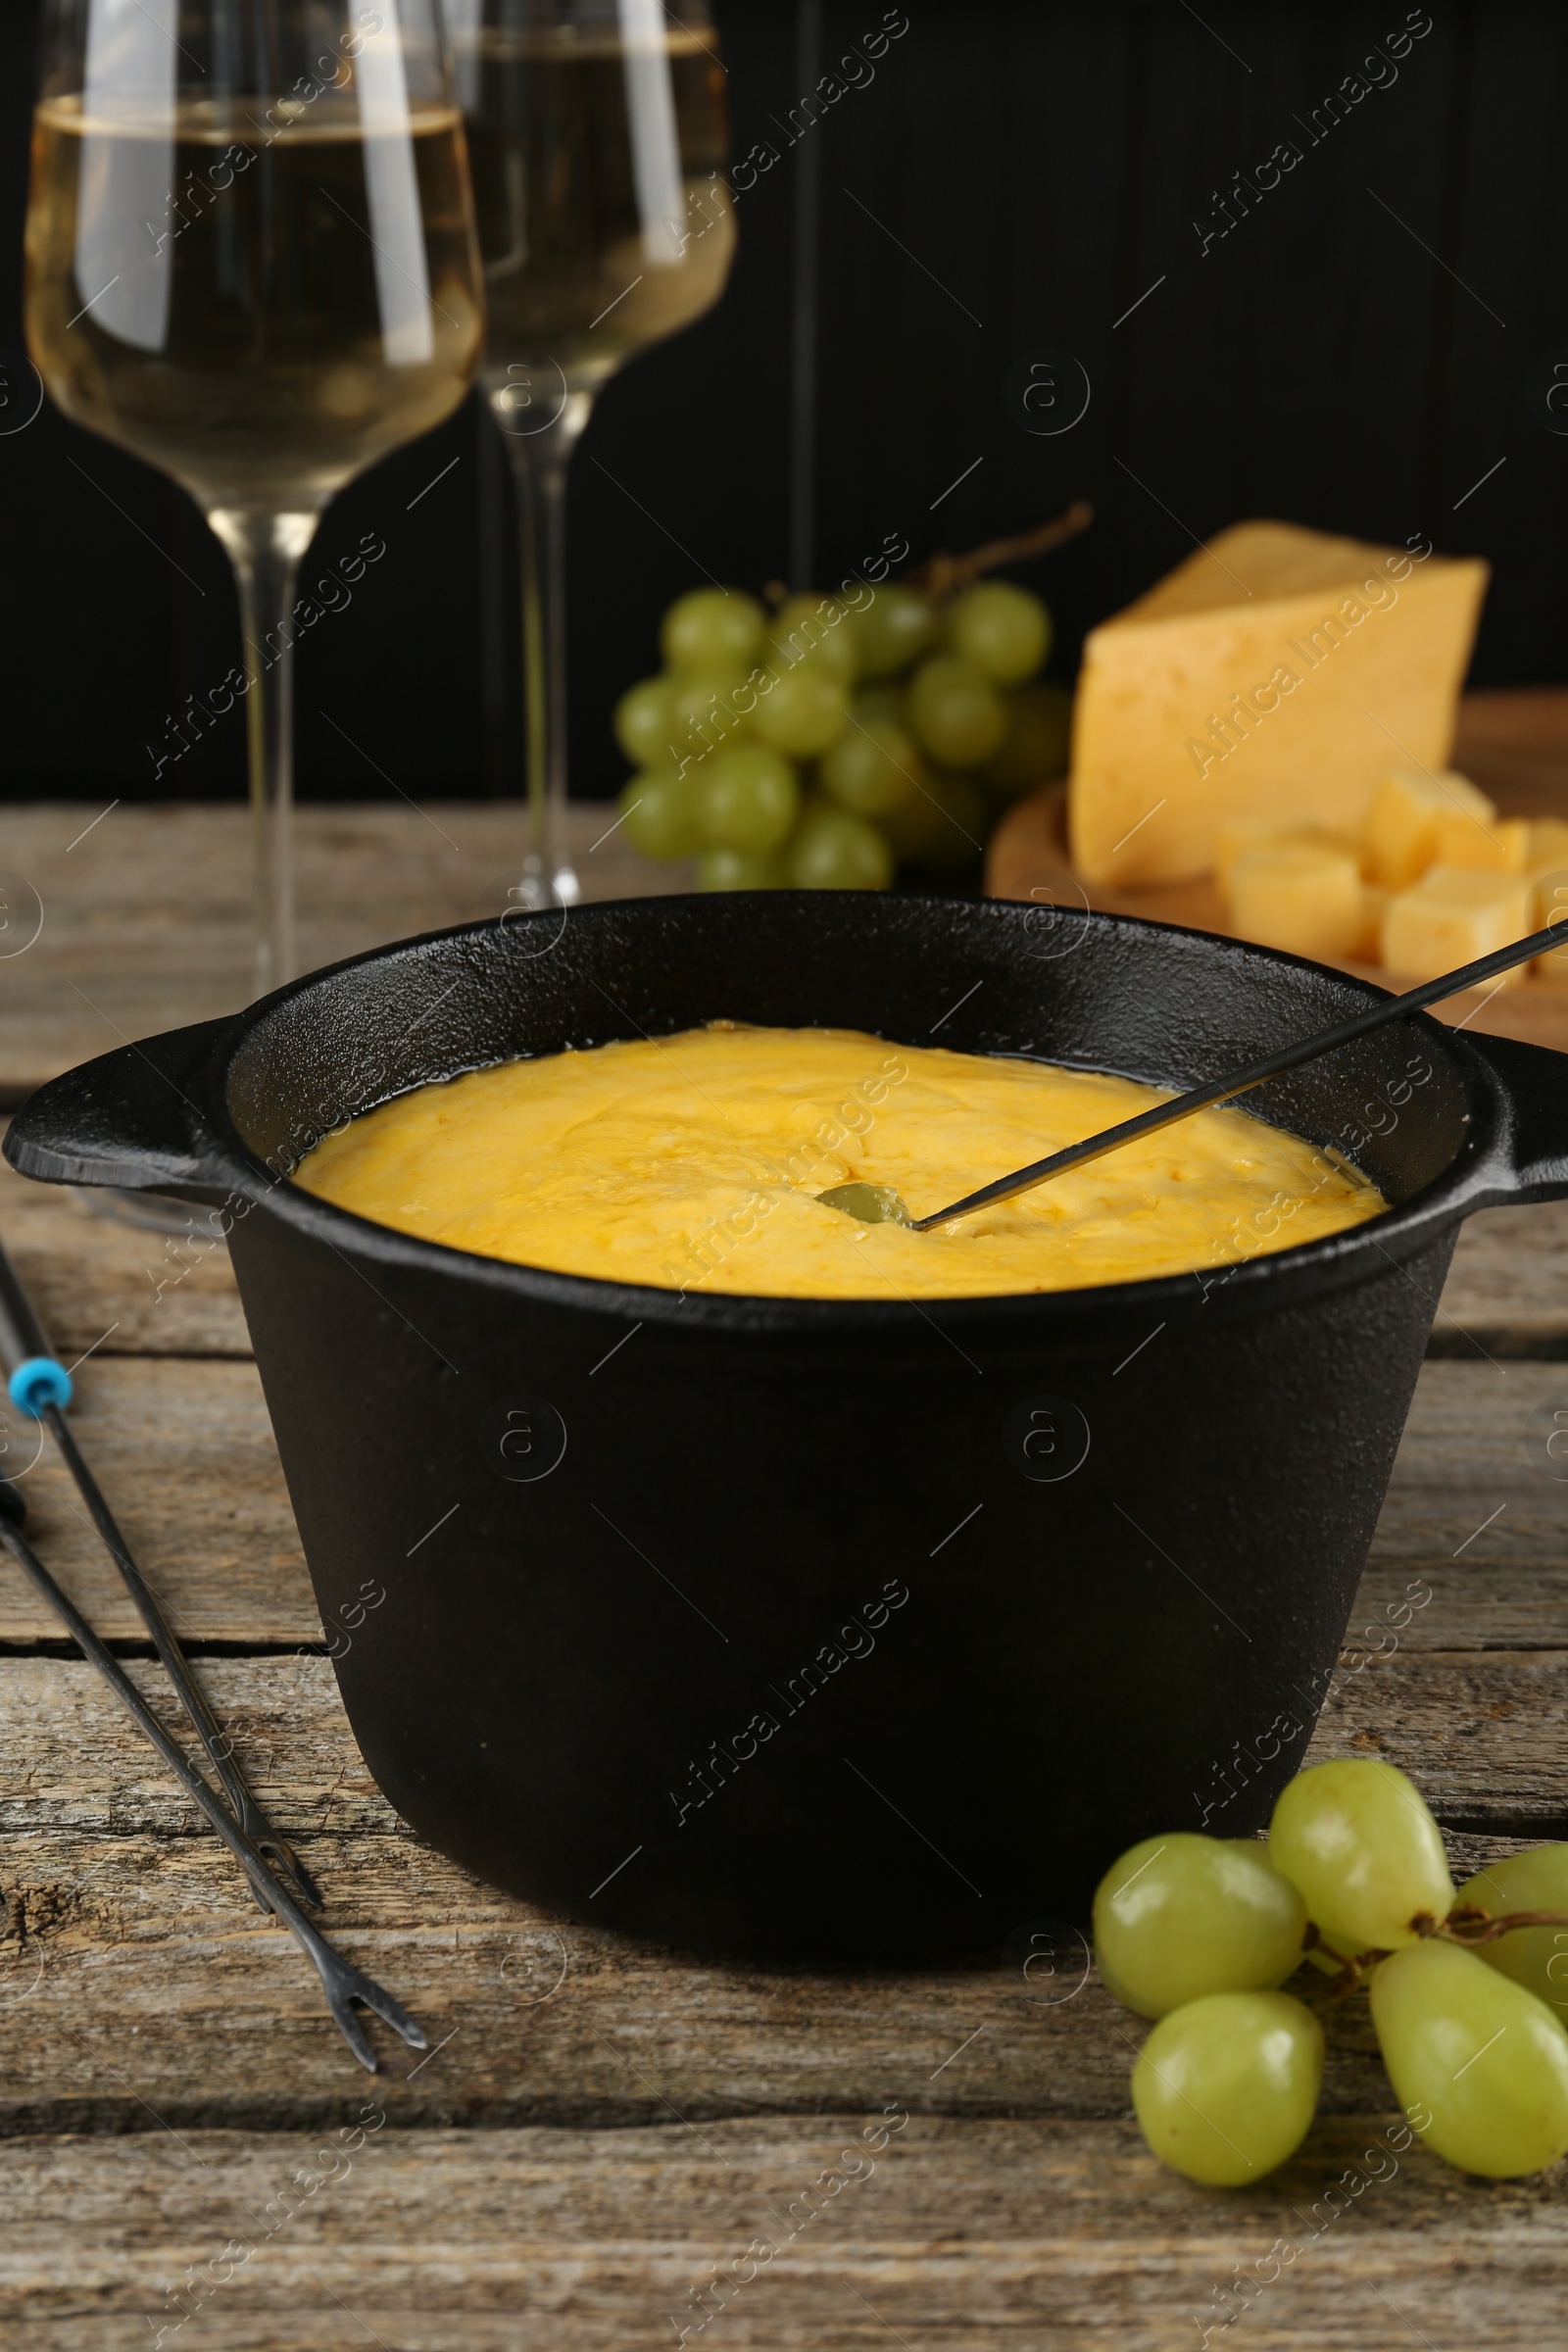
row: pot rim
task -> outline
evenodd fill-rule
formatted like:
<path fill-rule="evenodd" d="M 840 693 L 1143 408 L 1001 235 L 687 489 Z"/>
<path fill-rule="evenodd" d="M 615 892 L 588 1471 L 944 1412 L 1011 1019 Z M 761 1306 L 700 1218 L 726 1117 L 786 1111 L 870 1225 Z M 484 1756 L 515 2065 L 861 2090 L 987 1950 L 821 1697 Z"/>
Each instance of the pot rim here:
<path fill-rule="evenodd" d="M 554 919 L 564 910 L 547 909 L 489 917 L 383 944 L 305 975 L 234 1014 L 213 1041 L 200 1071 L 207 1117 L 230 1172 L 246 1181 L 231 1187 L 310 1238 L 408 1271 L 458 1279 L 539 1302 L 621 1321 L 773 1334 L 906 1332 L 911 1309 L 941 1329 L 955 1322 L 1009 1326 L 1043 1322 L 1054 1326 L 1185 1316 L 1216 1299 L 1226 1316 L 1260 1311 L 1310 1292 L 1337 1290 L 1399 1265 L 1478 1207 L 1520 1197 L 1506 1152 L 1507 1097 L 1498 1074 L 1468 1039 L 1423 1012 L 1405 1017 L 1455 1062 L 1466 1096 L 1465 1137 L 1446 1167 L 1409 1200 L 1343 1232 L 1227 1264 L 1204 1286 L 1205 1268 L 1124 1283 L 928 1298 L 828 1298 L 622 1283 L 500 1258 L 401 1232 L 315 1196 L 267 1165 L 240 1134 L 229 1106 L 228 1075 L 237 1053 L 254 1032 L 294 999 L 343 972 L 451 942 L 482 939 L 514 926 Z M 1394 993 L 1358 976 L 1276 950 L 1195 928 L 1097 910 L 1067 909 L 1064 918 L 1109 929 L 1201 939 L 1232 956 L 1329 978 L 1369 1001 Z M 568 911 L 574 921 L 636 905 L 680 911 L 714 906 L 706 894 L 673 894 L 654 900 L 598 900 Z M 936 894 L 907 894 L 952 912 L 954 901 Z M 975 908 L 1026 906 L 1026 901 L 974 901 Z M 388 1102 L 441 1080 L 426 1079 L 382 1099 Z"/>

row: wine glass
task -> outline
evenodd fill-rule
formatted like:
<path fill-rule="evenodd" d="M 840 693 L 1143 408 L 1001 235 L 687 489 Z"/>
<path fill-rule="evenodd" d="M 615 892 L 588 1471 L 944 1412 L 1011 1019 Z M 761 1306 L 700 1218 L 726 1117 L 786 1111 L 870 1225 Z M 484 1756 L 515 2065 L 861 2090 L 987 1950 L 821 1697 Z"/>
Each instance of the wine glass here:
<path fill-rule="evenodd" d="M 600 386 L 632 353 L 692 323 L 720 297 L 734 253 L 734 218 L 728 182 L 725 76 L 705 0 L 681 0 L 680 16 L 658 0 L 449 0 L 461 101 L 466 125 L 489 321 L 481 379 L 512 458 L 519 517 L 529 839 L 519 896 L 533 906 L 575 903 L 580 887 L 565 851 L 566 749 L 564 531 L 566 467 Z"/>
<path fill-rule="evenodd" d="M 436 0 L 46 0 L 26 232 L 26 327 L 31 356 L 65 415 L 162 468 L 194 496 L 235 566 L 243 629 L 257 900 L 257 993 L 294 976 L 290 837 L 293 601 L 298 565 L 329 499 L 354 475 L 444 419 L 464 397 L 482 345 L 482 305 L 465 145 Z"/>

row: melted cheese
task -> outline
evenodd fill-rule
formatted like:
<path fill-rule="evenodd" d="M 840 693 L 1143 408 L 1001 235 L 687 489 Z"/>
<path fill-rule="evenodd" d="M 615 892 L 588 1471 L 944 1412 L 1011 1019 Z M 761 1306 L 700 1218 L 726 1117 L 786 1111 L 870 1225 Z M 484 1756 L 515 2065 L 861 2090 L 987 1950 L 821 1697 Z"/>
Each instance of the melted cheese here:
<path fill-rule="evenodd" d="M 1235 1109 L 1208 1110 L 1024 1196 L 922 1236 L 899 1225 L 865 1225 L 815 1199 L 825 1188 L 857 1179 L 897 1189 L 915 1217 L 1165 1098 L 1130 1082 L 1030 1062 L 896 1045 L 853 1031 L 754 1029 L 720 1022 L 705 1029 L 500 1065 L 417 1090 L 360 1117 L 318 1147 L 294 1177 L 307 1191 L 381 1224 L 453 1247 L 536 1267 L 681 1290 L 831 1298 L 929 1298 L 1057 1290 L 1206 1269 L 1342 1230 L 1383 1209 L 1384 1200 L 1301 1140 Z"/>

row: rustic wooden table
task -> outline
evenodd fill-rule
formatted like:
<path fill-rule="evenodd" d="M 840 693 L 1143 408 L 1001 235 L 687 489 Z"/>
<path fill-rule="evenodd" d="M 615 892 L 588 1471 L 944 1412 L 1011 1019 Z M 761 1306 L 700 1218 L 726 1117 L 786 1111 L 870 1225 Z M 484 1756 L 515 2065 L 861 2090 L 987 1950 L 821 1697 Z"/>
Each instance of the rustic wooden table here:
<path fill-rule="evenodd" d="M 166 1246 L 5 1173 L 0 1228 L 79 1379 L 78 1432 L 265 1798 L 327 1889 L 329 1930 L 433 2030 L 422 2060 L 382 2035 L 386 2072 L 363 2077 L 322 2013 L 313 1978 L 103 1689 L 10 1571 L 0 1572 L 0 2097 L 6 2145 L 0 2286 L 7 2340 L 66 2352 L 173 2343 L 253 2352 L 375 2344 L 408 2352 L 622 2352 L 698 2340 L 716 2265 L 732 2281 L 709 2342 L 744 2348 L 1174 2352 L 1225 2334 L 1255 2347 L 1503 2352 L 1561 2341 L 1568 2277 L 1560 2176 L 1485 2185 L 1384 2138 L 1397 2118 L 1359 2006 L 1332 2012 L 1324 2111 L 1298 2158 L 1255 2192 L 1202 2192 L 1160 2169 L 1142 2147 L 1126 2099 L 1135 2026 L 1092 1977 L 1026 1983 L 1014 1964 L 835 1976 L 704 1965 L 558 1921 L 499 1895 L 421 1847 L 371 1786 L 343 1718 L 224 1255 Z M 1568 1487 L 1545 1475 L 1541 1417 L 1568 1396 L 1568 1207 L 1481 1216 L 1462 1240 L 1315 1755 L 1376 1751 L 1403 1764 L 1427 1791 L 1461 1862 L 1567 1833 Z M 117 811 L 67 854 L 92 810 L 11 811 L 2 859 L 42 893 L 44 935 L 1 968 L 5 1082 L 14 1095 L 72 1058 L 244 995 L 244 823 L 235 810 Z M 307 952 L 317 956 L 502 904 L 514 840 L 508 811 L 442 808 L 448 850 L 413 809 L 307 812 Z M 145 1659 L 135 1621 L 52 1460 L 26 1477 L 40 1546 L 124 1655 Z M 891 2136 L 850 2181 L 838 2153 L 886 2115 Z M 5 1466 L 24 1467 L 33 1441 L 12 1424 Z"/>

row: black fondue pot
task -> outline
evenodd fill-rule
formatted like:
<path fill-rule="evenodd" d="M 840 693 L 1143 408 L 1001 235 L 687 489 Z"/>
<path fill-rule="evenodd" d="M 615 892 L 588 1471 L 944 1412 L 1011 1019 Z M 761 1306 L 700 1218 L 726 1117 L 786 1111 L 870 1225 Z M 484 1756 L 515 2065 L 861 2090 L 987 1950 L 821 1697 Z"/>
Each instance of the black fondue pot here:
<path fill-rule="evenodd" d="M 43 1087 L 12 1125 L 7 1157 L 39 1179 L 157 1189 L 220 1206 L 320 1610 L 353 1729 L 380 1788 L 422 1837 L 482 1876 L 573 1918 L 719 1952 L 905 1958 L 991 1946 L 1044 1914 L 1082 1914 L 1098 1876 L 1130 1841 L 1168 1829 L 1253 1832 L 1304 1749 L 1352 1603 L 1460 1220 L 1475 1208 L 1568 1193 L 1568 1056 L 1407 1019 L 1250 1096 L 1253 1112 L 1353 1157 L 1394 1205 L 1339 1237 L 1264 1253 L 1293 1211 L 1281 1200 L 1237 1237 L 1246 1262 L 1133 1285 L 949 1301 L 782 1299 L 612 1284 L 499 1262 L 390 1232 L 312 1198 L 285 1180 L 304 1150 L 350 1115 L 416 1086 L 508 1058 L 729 1020 L 863 1029 L 891 1042 L 1037 1057 L 1183 1088 L 1355 1011 L 1378 992 L 1351 977 L 1240 942 L 1109 916 L 901 896 L 763 894 L 613 903 L 468 926 L 389 947 L 301 981 L 243 1011 L 111 1054 Z"/>

